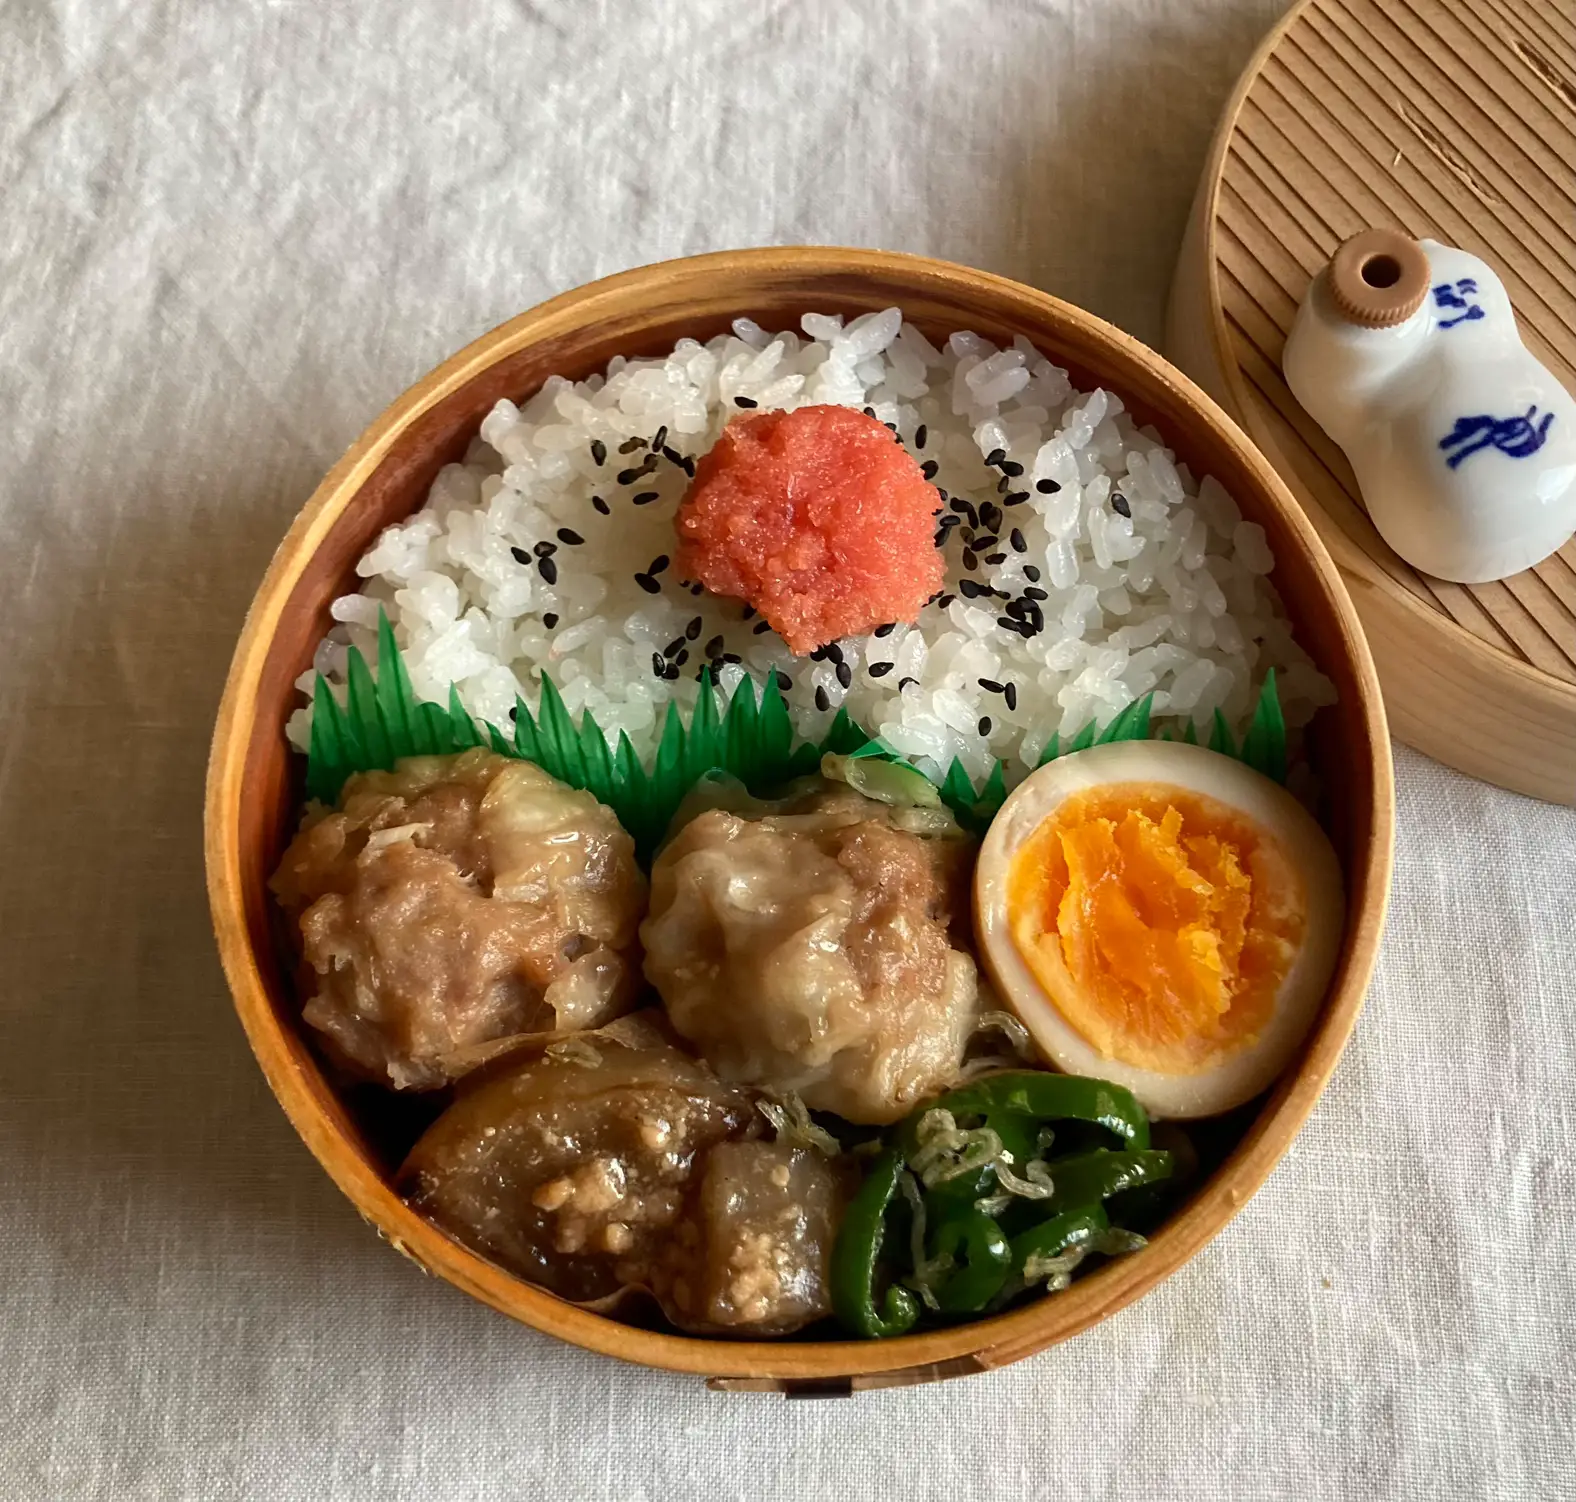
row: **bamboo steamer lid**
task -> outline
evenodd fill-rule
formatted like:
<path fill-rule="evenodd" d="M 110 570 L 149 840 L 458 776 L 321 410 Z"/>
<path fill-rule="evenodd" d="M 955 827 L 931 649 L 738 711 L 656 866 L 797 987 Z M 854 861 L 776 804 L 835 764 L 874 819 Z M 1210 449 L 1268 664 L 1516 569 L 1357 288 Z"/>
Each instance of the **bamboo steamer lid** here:
<path fill-rule="evenodd" d="M 1366 257 L 1429 236 L 1489 260 L 1508 287 L 1525 344 L 1567 388 L 1576 391 L 1576 5 L 1556 0 L 1302 0 L 1262 45 L 1227 104 L 1196 197 L 1172 290 L 1167 353 L 1237 418 L 1286 479 L 1341 567 L 1376 660 L 1392 727 L 1400 739 L 1465 772 L 1533 796 L 1576 805 L 1576 540 L 1533 569 L 1502 581 L 1472 586 L 1447 583 L 1415 571 L 1387 547 L 1369 520 L 1346 457 L 1294 400 L 1280 373 L 1282 345 L 1307 286 L 1345 242 L 1368 228 L 1382 233 L 1350 254 Z M 1393 317 L 1400 289 L 1394 284 L 1348 316 Z M 1362 281 L 1335 266 L 1331 282 L 1360 290 Z"/>

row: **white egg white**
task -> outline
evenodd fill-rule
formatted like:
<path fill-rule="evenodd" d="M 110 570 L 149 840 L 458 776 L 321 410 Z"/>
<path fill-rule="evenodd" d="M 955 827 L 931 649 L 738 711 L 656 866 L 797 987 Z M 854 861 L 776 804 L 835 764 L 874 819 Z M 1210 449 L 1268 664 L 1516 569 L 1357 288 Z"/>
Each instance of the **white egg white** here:
<path fill-rule="evenodd" d="M 975 915 L 981 957 L 1003 999 L 1023 1022 L 1041 1051 L 1063 1072 L 1105 1079 L 1129 1088 L 1155 1118 L 1187 1119 L 1219 1114 L 1256 1096 L 1282 1072 L 1315 1023 L 1339 956 L 1345 917 L 1342 876 L 1334 849 L 1309 812 L 1281 786 L 1235 759 L 1195 746 L 1175 742 L 1132 741 L 1103 745 L 1053 761 L 1030 775 L 1008 798 L 987 833 L 975 871 Z M 1074 1029 L 1018 951 L 1007 912 L 1007 880 L 1012 860 L 1025 842 L 1069 796 L 1099 787 L 1130 782 L 1170 784 L 1214 799 L 1241 813 L 1278 840 L 1303 886 L 1306 924 L 1301 946 L 1276 995 L 1270 1020 L 1253 1043 L 1197 1074 L 1166 1074 L 1107 1058 Z"/>

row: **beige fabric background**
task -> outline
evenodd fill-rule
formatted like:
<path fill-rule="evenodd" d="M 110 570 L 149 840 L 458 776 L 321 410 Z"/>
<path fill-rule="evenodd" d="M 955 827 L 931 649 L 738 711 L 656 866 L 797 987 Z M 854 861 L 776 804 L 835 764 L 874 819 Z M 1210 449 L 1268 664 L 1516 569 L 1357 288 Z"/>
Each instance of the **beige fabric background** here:
<path fill-rule="evenodd" d="M 969 261 L 1047 287 L 1155 340 L 1178 236 L 1215 112 L 1278 0 L 604 0 L 272 0 L 13 0 L 0 8 L 0 961 L 0 1497 L 9 1498 L 1134 1498 L 1539 1497 L 1576 1496 L 1571 1384 L 1576 1336 L 1576 815 L 1486 789 L 1400 750 L 1400 853 L 1392 920 L 1368 1010 L 1323 1105 L 1265 1190 L 1209 1250 L 1146 1301 L 1070 1345 L 990 1378 L 821 1405 L 706 1393 L 697 1381 L 632 1370 L 547 1341 L 430 1282 L 376 1240 L 309 1159 L 267 1094 L 232 1016 L 209 936 L 200 865 L 200 792 L 207 736 L 234 636 L 270 551 L 326 466 L 388 400 L 453 348 L 543 296 L 628 265 L 713 247 L 805 240 L 888 245 Z"/>

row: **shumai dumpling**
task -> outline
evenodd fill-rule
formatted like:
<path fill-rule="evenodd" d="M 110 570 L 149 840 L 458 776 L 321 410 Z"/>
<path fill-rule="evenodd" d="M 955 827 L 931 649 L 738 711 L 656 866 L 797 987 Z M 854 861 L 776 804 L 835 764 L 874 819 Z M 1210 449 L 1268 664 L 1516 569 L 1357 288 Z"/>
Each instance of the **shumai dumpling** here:
<path fill-rule="evenodd" d="M 646 975 L 661 995 L 673 1026 L 727 1081 L 798 1094 L 806 1104 L 859 1123 L 886 1124 L 952 1083 L 979 1009 L 974 961 L 951 938 L 965 922 L 971 845 L 943 810 L 894 808 L 841 785 L 826 785 L 752 816 L 735 808 L 711 808 L 690 820 L 660 853 L 653 868 L 650 913 L 641 929 Z"/>
<path fill-rule="evenodd" d="M 454 756 L 408 758 L 390 772 L 357 773 L 347 782 L 337 810 L 310 814 L 272 879 L 273 890 L 296 921 L 316 987 L 302 1015 L 351 1071 L 397 1089 L 426 1089 L 446 1084 L 486 1052 L 483 1045 L 521 1033 L 592 1028 L 630 1008 L 639 987 L 637 926 L 645 906 L 646 882 L 635 861 L 633 842 L 610 809 L 529 764 L 477 748 Z"/>

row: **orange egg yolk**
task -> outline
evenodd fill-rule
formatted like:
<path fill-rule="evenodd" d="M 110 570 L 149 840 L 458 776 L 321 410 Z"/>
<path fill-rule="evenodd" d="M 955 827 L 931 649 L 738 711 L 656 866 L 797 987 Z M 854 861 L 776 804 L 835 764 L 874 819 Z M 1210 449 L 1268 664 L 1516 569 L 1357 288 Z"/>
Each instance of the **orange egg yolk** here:
<path fill-rule="evenodd" d="M 1167 784 L 1133 783 L 1100 787 L 1071 796 L 1025 840 L 1008 870 L 1007 911 L 1014 942 L 1032 972 L 1070 1025 L 1105 1057 L 1170 1075 L 1201 1073 L 1252 1044 L 1273 1014 L 1278 992 L 1298 952 L 1307 921 L 1304 886 L 1277 839 L 1249 817 L 1215 799 Z"/>

